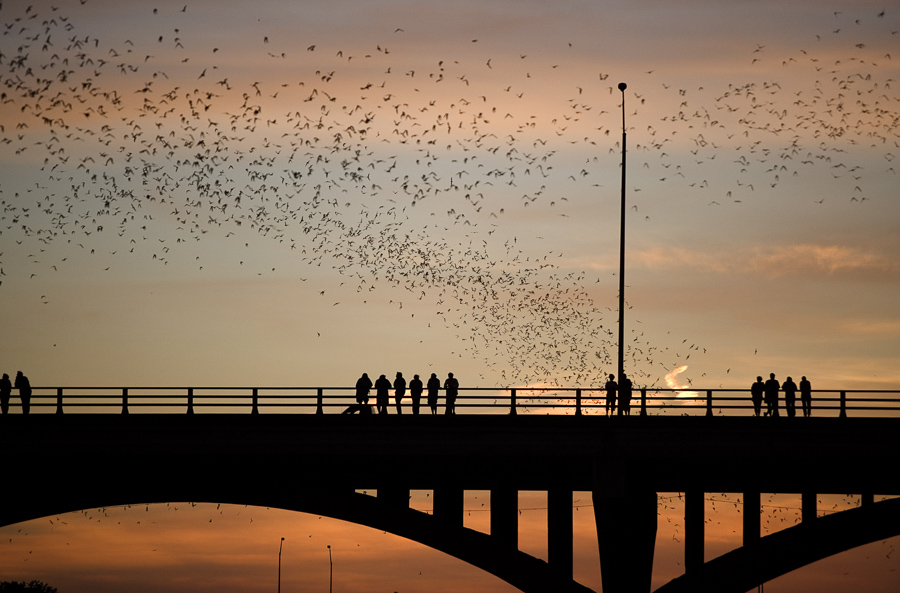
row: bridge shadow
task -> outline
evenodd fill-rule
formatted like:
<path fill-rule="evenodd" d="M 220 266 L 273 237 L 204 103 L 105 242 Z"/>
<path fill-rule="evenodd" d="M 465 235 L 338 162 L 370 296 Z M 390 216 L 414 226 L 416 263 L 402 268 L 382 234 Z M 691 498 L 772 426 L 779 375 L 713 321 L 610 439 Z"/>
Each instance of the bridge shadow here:
<path fill-rule="evenodd" d="M 761 538 L 755 543 L 746 545 L 707 562 L 692 574 L 685 574 L 656 589 L 654 593 L 743 593 L 804 566 L 856 547 L 900 535 L 900 498 L 894 498 L 814 519 Z"/>

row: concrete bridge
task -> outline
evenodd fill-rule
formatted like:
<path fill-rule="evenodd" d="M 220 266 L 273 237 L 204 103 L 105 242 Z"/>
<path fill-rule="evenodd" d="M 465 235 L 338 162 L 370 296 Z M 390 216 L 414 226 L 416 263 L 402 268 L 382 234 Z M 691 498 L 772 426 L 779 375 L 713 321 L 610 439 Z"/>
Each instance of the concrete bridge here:
<path fill-rule="evenodd" d="M 900 534 L 900 498 L 874 502 L 876 495 L 900 495 L 900 448 L 896 444 L 897 418 L 815 418 L 487 415 L 193 414 L 65 414 L 0 415 L 0 441 L 8 474 L 20 482 L 55 480 L 61 488 L 7 489 L 0 515 L 2 525 L 80 509 L 141 503 L 185 501 L 258 505 L 330 516 L 394 533 L 458 557 L 526 591 L 590 591 L 573 580 L 573 491 L 592 491 L 599 543 L 602 582 L 605 593 L 649 592 L 656 534 L 657 492 L 685 492 L 685 574 L 658 589 L 659 593 L 687 591 L 743 592 L 805 564 L 852 547 Z M 704 563 L 704 495 L 707 491 L 741 493 L 745 505 L 742 548 Z M 548 492 L 548 562 L 517 550 L 517 491 Z M 758 509 L 762 492 L 802 494 L 802 523 L 762 538 Z M 490 490 L 490 536 L 463 527 L 464 490 Z M 862 494 L 863 506 L 817 519 L 816 494 Z M 409 509 L 409 490 L 433 490 L 433 514 Z M 377 496 L 359 495 L 358 490 L 377 491 Z"/>

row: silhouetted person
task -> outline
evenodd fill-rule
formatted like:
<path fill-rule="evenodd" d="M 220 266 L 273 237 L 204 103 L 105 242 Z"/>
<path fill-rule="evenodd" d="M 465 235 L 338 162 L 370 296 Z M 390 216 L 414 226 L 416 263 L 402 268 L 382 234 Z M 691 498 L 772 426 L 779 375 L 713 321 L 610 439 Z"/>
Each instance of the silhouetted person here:
<path fill-rule="evenodd" d="M 374 385 L 365 372 L 356 383 L 356 400 L 358 405 L 367 405 L 369 400 L 369 392 Z"/>
<path fill-rule="evenodd" d="M 2 378 L 0 381 L 0 411 L 4 415 L 8 413 L 11 395 L 12 385 L 8 374 L 3 373 Z"/>
<path fill-rule="evenodd" d="M 23 414 L 28 414 L 30 410 L 30 402 L 32 390 L 28 378 L 19 370 L 16 377 L 14 386 L 18 389 L 22 404 L 22 410 Z"/>
<path fill-rule="evenodd" d="M 802 376 L 799 386 L 801 397 L 801 404 L 804 417 L 811 417 L 811 385 L 806 376 Z"/>
<path fill-rule="evenodd" d="M 605 407 L 606 409 L 606 415 L 609 416 L 615 413 L 616 407 L 616 401 L 618 386 L 617 382 L 615 380 L 615 375 L 609 374 L 609 380 L 605 383 L 606 397 Z"/>
<path fill-rule="evenodd" d="M 770 372 L 770 379 L 765 382 L 764 387 L 764 395 L 767 408 L 767 415 L 770 416 L 775 417 L 779 415 L 778 408 L 778 395 L 780 388 L 779 382 L 775 378 L 775 374 Z"/>
<path fill-rule="evenodd" d="M 758 376 L 756 382 L 751 385 L 751 399 L 753 404 L 755 416 L 760 416 L 761 413 L 761 409 L 765 387 L 761 376 Z"/>
<path fill-rule="evenodd" d="M 395 390 L 395 402 L 397 414 L 402 414 L 401 400 L 405 396 L 407 384 L 406 381 L 401 372 L 397 372 L 393 386 Z"/>
<path fill-rule="evenodd" d="M 389 391 L 392 386 L 390 381 L 386 379 L 386 377 L 383 373 L 376 381 L 374 385 L 376 392 L 376 406 L 379 414 L 388 414 L 387 409 L 389 402 Z"/>
<path fill-rule="evenodd" d="M 630 415 L 630 406 L 632 395 L 632 381 L 623 373 L 620 379 L 618 392 L 619 396 L 618 401 L 619 408 L 618 415 Z"/>
<path fill-rule="evenodd" d="M 432 414 L 436 414 L 438 405 L 438 397 L 441 384 L 435 373 L 432 373 L 427 383 L 428 396 L 427 397 L 429 406 L 431 410 Z"/>
<path fill-rule="evenodd" d="M 413 379 L 409 383 L 410 394 L 412 401 L 412 413 L 418 416 L 420 407 L 421 397 L 423 390 L 423 384 L 418 374 L 415 374 Z"/>
<path fill-rule="evenodd" d="M 785 401 L 785 408 L 788 417 L 795 417 L 795 407 L 797 386 L 789 375 L 781 387 L 781 388 L 784 393 Z"/>
<path fill-rule="evenodd" d="M 444 384 L 444 388 L 446 392 L 446 403 L 445 414 L 455 414 L 455 404 L 458 394 L 459 383 L 452 373 L 448 373 L 448 376 Z"/>
<path fill-rule="evenodd" d="M 356 393 L 356 404 L 350 406 L 342 413 L 347 414 L 352 414 L 358 411 L 362 414 L 371 414 L 371 408 L 369 404 L 369 392 L 373 386 L 372 381 L 365 372 L 357 381 L 355 389 Z"/>

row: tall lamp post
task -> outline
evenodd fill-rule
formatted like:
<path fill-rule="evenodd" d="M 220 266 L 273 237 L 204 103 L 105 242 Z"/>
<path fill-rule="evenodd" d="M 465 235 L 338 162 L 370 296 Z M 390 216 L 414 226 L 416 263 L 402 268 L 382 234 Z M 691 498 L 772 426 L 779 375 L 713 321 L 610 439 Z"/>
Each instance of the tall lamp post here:
<path fill-rule="evenodd" d="M 327 545 L 329 552 L 330 575 L 329 589 L 329 593 L 332 593 L 333 589 L 333 570 L 332 553 L 331 546 Z"/>
<path fill-rule="evenodd" d="M 286 538 L 282 537 L 279 548 L 278 563 L 278 580 L 277 589 L 278 593 L 280 593 L 281 579 L 281 559 L 282 555 L 283 543 Z"/>
<path fill-rule="evenodd" d="M 625 271 L 625 226 L 626 204 L 626 139 L 625 116 L 625 95 L 626 83 L 622 82 L 617 85 L 622 94 L 622 144 L 621 183 L 621 215 L 620 238 L 619 285 L 619 300 L 618 307 L 619 311 L 618 324 L 618 379 L 621 383 L 624 376 L 624 302 L 625 281 L 624 277 Z"/>

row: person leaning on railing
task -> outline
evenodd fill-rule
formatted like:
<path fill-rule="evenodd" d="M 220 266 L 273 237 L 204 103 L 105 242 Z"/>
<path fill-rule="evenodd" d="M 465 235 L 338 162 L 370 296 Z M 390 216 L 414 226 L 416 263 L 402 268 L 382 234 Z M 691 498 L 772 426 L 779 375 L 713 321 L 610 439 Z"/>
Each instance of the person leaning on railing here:
<path fill-rule="evenodd" d="M 455 403 L 458 395 L 459 383 L 452 373 L 449 373 L 444 385 L 446 400 L 445 414 L 450 415 L 455 414 Z"/>
<path fill-rule="evenodd" d="M 803 414 L 804 417 L 811 417 L 811 385 L 806 376 L 802 376 L 799 386 L 801 397 L 801 402 Z"/>
<path fill-rule="evenodd" d="M 765 401 L 767 408 L 767 415 L 771 417 L 776 417 L 779 415 L 778 410 L 778 395 L 780 388 L 779 382 L 775 378 L 775 374 L 770 372 L 770 379 L 766 381 L 764 385 Z"/>
<path fill-rule="evenodd" d="M 22 404 L 22 410 L 23 414 L 28 414 L 30 410 L 30 403 L 32 390 L 28 378 L 20 371 L 18 371 L 15 381 L 15 386 L 19 391 Z"/>
<path fill-rule="evenodd" d="M 432 415 L 437 414 L 438 402 L 438 393 L 441 387 L 441 382 L 434 372 L 432 373 L 427 383 L 428 394 L 427 399 Z"/>
<path fill-rule="evenodd" d="M 797 386 L 789 375 L 783 385 L 782 383 L 781 389 L 784 393 L 785 399 L 785 408 L 788 417 L 795 417 L 795 407 Z"/>
<path fill-rule="evenodd" d="M 758 417 L 761 415 L 761 409 L 765 387 L 761 376 L 757 376 L 757 381 L 751 385 L 751 398 L 754 410 L 754 415 Z"/>
<path fill-rule="evenodd" d="M 0 411 L 4 415 L 8 413 L 12 387 L 12 384 L 8 374 L 3 373 L 2 378 L 0 381 Z"/>

